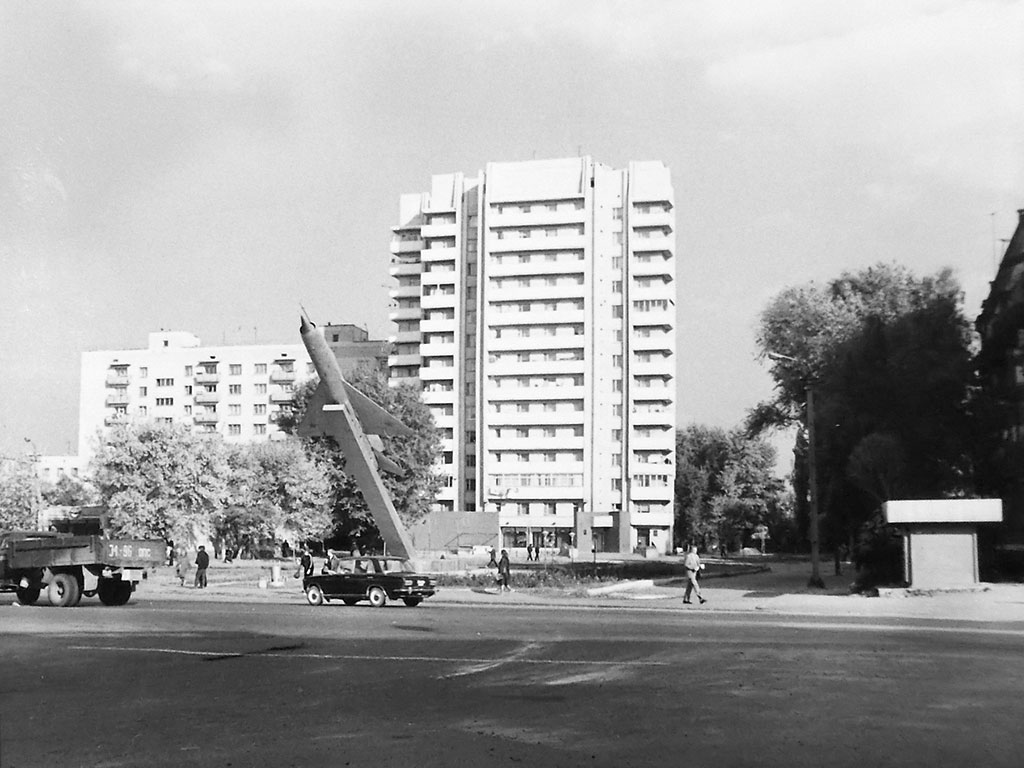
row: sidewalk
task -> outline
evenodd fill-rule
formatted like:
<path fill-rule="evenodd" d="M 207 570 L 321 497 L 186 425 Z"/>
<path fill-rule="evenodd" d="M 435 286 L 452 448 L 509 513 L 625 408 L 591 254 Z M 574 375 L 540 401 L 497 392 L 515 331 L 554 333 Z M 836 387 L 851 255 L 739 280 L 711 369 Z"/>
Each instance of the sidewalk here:
<path fill-rule="evenodd" d="M 443 587 L 424 605 L 441 604 L 547 608 L 640 609 L 719 613 L 752 612 L 775 615 L 899 618 L 987 622 L 1024 622 L 1024 584 L 982 584 L 975 590 L 908 594 L 902 590 L 893 590 L 875 598 L 848 593 L 849 577 L 825 577 L 826 591 L 807 589 L 808 575 L 806 564 L 772 564 L 772 571 L 727 578 L 711 578 L 701 583 L 707 604 L 683 604 L 683 583 L 678 579 L 618 583 L 586 594 L 584 590 L 520 589 L 502 595 L 495 588 Z M 209 588 L 200 591 L 159 574 L 141 585 L 135 599 L 180 601 L 213 600 L 302 604 L 304 600 L 299 581 L 286 574 L 280 584 L 260 588 L 255 578 L 240 578 L 229 569 L 212 569 Z"/>

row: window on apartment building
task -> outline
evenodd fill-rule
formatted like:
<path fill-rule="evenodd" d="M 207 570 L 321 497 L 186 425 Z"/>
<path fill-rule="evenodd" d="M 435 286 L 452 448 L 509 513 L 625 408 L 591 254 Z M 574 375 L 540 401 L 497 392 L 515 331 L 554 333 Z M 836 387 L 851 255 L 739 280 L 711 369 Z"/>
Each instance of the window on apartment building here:
<path fill-rule="evenodd" d="M 232 436 L 236 436 L 241 435 L 241 424 L 228 424 L 228 434 Z"/>
<path fill-rule="evenodd" d="M 621 280 L 617 280 L 612 282 L 612 293 L 618 294 L 622 292 L 622 285 L 623 285 Z"/>
<path fill-rule="evenodd" d="M 254 366 L 254 372 L 256 375 L 267 374 L 267 363 L 256 363 Z"/>
<path fill-rule="evenodd" d="M 267 384 L 263 383 L 255 384 L 255 394 L 267 394 Z"/>
<path fill-rule="evenodd" d="M 229 375 L 234 376 L 242 374 L 242 364 L 229 364 Z"/>
<path fill-rule="evenodd" d="M 614 207 L 612 210 L 612 220 L 622 220 L 623 216 L 623 207 Z"/>
<path fill-rule="evenodd" d="M 621 368 L 623 363 L 623 359 L 622 355 L 613 355 L 612 359 L 613 367 L 616 368 Z"/>
<path fill-rule="evenodd" d="M 216 393 L 218 385 L 216 384 L 208 384 L 203 386 L 203 391 L 207 393 Z"/>
<path fill-rule="evenodd" d="M 156 383 L 157 387 L 166 387 L 173 386 L 174 382 L 174 378 L 157 378 Z"/>
<path fill-rule="evenodd" d="M 227 407 L 229 407 L 229 412 L 228 410 L 229 415 L 240 415 L 241 411 L 241 407 L 240 404 L 231 404 Z"/>
<path fill-rule="evenodd" d="M 141 386 L 139 389 L 139 396 L 142 397 L 146 397 L 147 395 L 148 390 L 146 386 Z"/>
<path fill-rule="evenodd" d="M 157 397 L 155 403 L 158 406 L 173 406 L 174 402 L 173 398 L 162 397 Z"/>
<path fill-rule="evenodd" d="M 229 395 L 240 395 L 242 392 L 242 388 L 241 384 L 230 384 L 229 387 Z"/>
<path fill-rule="evenodd" d="M 544 427 L 541 431 L 542 437 L 548 438 L 552 438 L 556 437 L 557 432 L 555 427 Z"/>
<path fill-rule="evenodd" d="M 189 365 L 186 365 L 184 369 L 184 375 L 187 377 L 191 377 L 193 374 L 193 366 Z"/>
<path fill-rule="evenodd" d="M 453 451 L 445 451 L 441 453 L 442 459 L 442 464 L 449 465 L 453 463 Z"/>
<path fill-rule="evenodd" d="M 623 386 L 622 379 L 613 379 L 612 382 L 612 392 L 622 392 Z"/>
<path fill-rule="evenodd" d="M 529 438 L 529 429 L 525 427 L 520 427 L 515 429 L 514 434 L 515 438 Z"/>
<path fill-rule="evenodd" d="M 139 373 L 140 377 L 144 378 L 148 377 L 148 367 L 139 367 Z"/>
<path fill-rule="evenodd" d="M 257 435 L 262 435 L 266 434 L 267 429 L 267 425 L 262 423 L 258 423 L 253 425 L 253 433 Z"/>
<path fill-rule="evenodd" d="M 612 441 L 619 442 L 622 438 L 622 429 L 612 429 L 611 432 L 611 437 Z"/>
<path fill-rule="evenodd" d="M 185 415 L 192 415 L 193 410 L 191 405 L 185 405 L 184 407 L 184 411 Z"/>
<path fill-rule="evenodd" d="M 185 393 L 187 396 L 191 396 L 193 393 L 193 386 L 191 385 L 185 385 L 184 389 Z"/>
<path fill-rule="evenodd" d="M 622 466 L 622 453 L 614 453 L 611 457 L 611 462 L 612 466 L 618 467 Z"/>
<path fill-rule="evenodd" d="M 525 502 L 516 502 L 516 513 L 521 516 L 529 515 L 529 503 Z"/>
<path fill-rule="evenodd" d="M 621 491 L 622 487 L 622 483 L 621 478 L 612 478 L 611 481 L 611 491 Z"/>
<path fill-rule="evenodd" d="M 145 406 L 139 406 L 138 411 L 139 415 L 142 416 L 147 416 L 148 414 L 148 408 Z"/>

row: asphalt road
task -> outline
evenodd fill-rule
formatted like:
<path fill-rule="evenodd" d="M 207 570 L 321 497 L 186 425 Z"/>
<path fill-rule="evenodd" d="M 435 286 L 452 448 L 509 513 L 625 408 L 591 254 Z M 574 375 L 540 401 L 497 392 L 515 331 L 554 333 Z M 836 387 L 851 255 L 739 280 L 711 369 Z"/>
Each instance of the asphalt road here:
<path fill-rule="evenodd" d="M 140 601 L 115 610 L 89 602 L 74 610 L 0 604 L 0 767 L 102 766 L 477 766 L 513 763 L 534 766 L 1018 766 L 1024 763 L 1021 693 L 1024 689 L 1024 629 L 1020 625 L 772 616 L 642 608 L 587 609 L 427 604 L 414 609 L 219 602 Z"/>

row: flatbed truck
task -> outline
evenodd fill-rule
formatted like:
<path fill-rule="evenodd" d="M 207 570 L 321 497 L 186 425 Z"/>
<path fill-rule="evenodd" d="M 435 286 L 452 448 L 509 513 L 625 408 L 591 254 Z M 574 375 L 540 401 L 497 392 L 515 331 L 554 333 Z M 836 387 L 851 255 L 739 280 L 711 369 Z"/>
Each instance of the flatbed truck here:
<path fill-rule="evenodd" d="M 128 603 L 139 582 L 148 577 L 148 571 L 166 561 L 166 544 L 162 541 L 126 539 L 110 539 L 100 535 L 76 535 L 51 531 L 16 531 L 6 533 L 0 532 L 0 592 L 15 592 L 18 602 L 24 605 L 36 604 L 44 590 L 51 605 L 62 607 L 74 607 L 84 597 L 98 596 L 103 605 L 120 606 Z"/>

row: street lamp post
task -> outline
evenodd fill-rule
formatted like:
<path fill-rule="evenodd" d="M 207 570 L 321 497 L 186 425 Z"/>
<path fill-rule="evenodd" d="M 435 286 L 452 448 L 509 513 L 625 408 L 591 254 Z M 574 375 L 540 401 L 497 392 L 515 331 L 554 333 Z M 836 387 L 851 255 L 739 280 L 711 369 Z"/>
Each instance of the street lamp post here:
<path fill-rule="evenodd" d="M 27 437 L 23 437 L 25 443 L 29 445 L 31 449 L 30 458 L 30 470 L 32 473 L 32 485 L 30 505 L 37 529 L 42 530 L 44 525 L 43 516 L 43 508 L 41 494 L 39 471 L 40 455 L 33 441 Z"/>
<path fill-rule="evenodd" d="M 809 588 L 826 588 L 820 572 L 819 513 L 814 418 L 814 388 L 809 382 L 805 387 L 805 426 L 808 442 L 809 523 L 808 534 L 811 552 L 811 573 L 808 583 Z M 768 351 L 767 357 L 797 363 L 796 359 L 790 356 Z"/>

